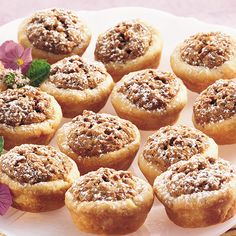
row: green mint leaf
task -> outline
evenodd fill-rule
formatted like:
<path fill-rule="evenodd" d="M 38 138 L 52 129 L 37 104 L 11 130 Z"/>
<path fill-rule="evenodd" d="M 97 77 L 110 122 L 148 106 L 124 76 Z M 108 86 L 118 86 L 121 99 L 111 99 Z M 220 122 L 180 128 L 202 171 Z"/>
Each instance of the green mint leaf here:
<path fill-rule="evenodd" d="M 12 88 L 15 82 L 15 80 L 16 74 L 12 72 L 10 72 L 6 75 L 5 75 L 4 79 L 4 83 L 6 84 L 8 88 Z"/>
<path fill-rule="evenodd" d="M 27 73 L 27 76 L 30 80 L 30 85 L 34 86 L 35 87 L 39 86 L 47 77 L 49 73 L 51 67 L 49 63 L 45 60 L 41 59 L 37 59 L 33 60 L 29 69 Z"/>
<path fill-rule="evenodd" d="M 0 156 L 2 154 L 4 149 L 3 150 L 4 146 L 4 139 L 1 135 L 0 137 Z"/>

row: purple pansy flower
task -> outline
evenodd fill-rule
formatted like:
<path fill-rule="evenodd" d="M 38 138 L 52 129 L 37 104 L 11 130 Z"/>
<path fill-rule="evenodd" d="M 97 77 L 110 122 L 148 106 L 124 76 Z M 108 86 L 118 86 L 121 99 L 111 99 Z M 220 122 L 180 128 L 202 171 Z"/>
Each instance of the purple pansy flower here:
<path fill-rule="evenodd" d="M 7 185 L 3 184 L 0 184 L 0 215 L 4 215 L 10 207 L 12 204 L 12 197 L 9 189 Z"/>
<path fill-rule="evenodd" d="M 32 61 L 31 48 L 24 49 L 23 46 L 11 40 L 7 40 L 9 41 L 5 41 L 0 47 L 0 60 L 4 66 L 5 68 L 14 69 L 12 70 L 21 69 L 22 73 L 25 74 L 26 74 L 30 65 Z"/>

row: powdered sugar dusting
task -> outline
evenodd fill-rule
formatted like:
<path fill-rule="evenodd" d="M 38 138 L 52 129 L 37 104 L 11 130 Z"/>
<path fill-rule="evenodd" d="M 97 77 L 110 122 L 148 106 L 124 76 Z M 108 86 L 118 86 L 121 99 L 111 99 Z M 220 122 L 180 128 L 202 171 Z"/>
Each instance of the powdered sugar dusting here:
<path fill-rule="evenodd" d="M 60 9 L 51 9 L 49 10 L 43 11 L 35 13 L 31 18 L 27 26 L 26 32 L 28 37 L 30 41 L 36 48 L 44 50 L 58 54 L 67 54 L 71 53 L 74 48 L 85 42 L 88 38 L 87 34 L 87 30 L 83 23 L 79 19 L 76 14 L 71 11 Z"/>
<path fill-rule="evenodd" d="M 133 176 L 130 172 L 126 171 L 118 171 L 111 169 L 105 168 L 101 168 L 96 171 L 91 172 L 81 177 L 69 190 L 77 200 L 81 202 L 86 201 L 118 201 L 127 199 L 131 199 L 139 194 L 143 189 L 142 184 L 139 183 L 139 179 Z"/>
<path fill-rule="evenodd" d="M 83 157 L 95 156 L 99 156 L 106 153 L 118 150 L 124 147 L 129 144 L 135 140 L 135 136 L 134 125 L 130 122 L 109 114 L 97 114 L 91 111 L 84 111 L 82 115 L 76 117 L 68 124 L 70 128 L 70 132 L 68 135 L 68 144 L 73 151 L 79 155 Z"/>
<path fill-rule="evenodd" d="M 96 44 L 95 55 L 96 59 L 105 63 L 113 62 L 122 63 L 128 60 L 132 60 L 145 54 L 150 45 L 152 38 L 151 33 L 148 27 L 143 23 L 138 20 L 134 20 L 130 21 L 125 21 L 118 24 L 104 33 L 99 36 Z"/>
<path fill-rule="evenodd" d="M 76 55 L 68 57 L 52 65 L 49 76 L 49 81 L 57 86 L 58 88 L 82 90 L 89 89 L 94 89 L 107 78 L 107 73 L 105 67 L 100 63 L 89 63 L 84 59 Z"/>
<path fill-rule="evenodd" d="M 193 128 L 182 125 L 176 126 L 167 126 L 160 129 L 155 133 L 149 137 L 145 145 L 143 153 L 143 157 L 149 162 L 153 164 L 157 164 L 163 170 L 161 171 L 166 171 L 167 168 L 173 164 L 181 160 L 186 160 L 190 159 L 193 155 L 197 154 L 202 153 L 207 149 L 209 145 L 208 141 L 208 137 L 200 131 Z"/>
<path fill-rule="evenodd" d="M 50 100 L 47 94 L 41 92 L 35 88 L 30 86 L 26 86 L 18 89 L 9 89 L 0 93 L 0 124 L 4 124 L 12 126 L 17 126 L 43 122 L 48 118 L 49 118 L 52 112 L 52 107 L 50 107 Z"/>
<path fill-rule="evenodd" d="M 193 110 L 196 123 L 203 125 L 213 123 L 221 122 L 229 119 L 236 114 L 236 78 L 231 80 L 219 80 L 210 86 L 199 95 L 194 104 Z"/>
<path fill-rule="evenodd" d="M 68 157 L 54 148 L 49 146 L 45 146 L 25 144 L 20 146 L 15 147 L 5 154 L 1 156 L 0 163 L 0 169 L 3 173 L 7 174 L 10 178 L 22 184 L 35 184 L 41 182 L 45 182 L 63 179 L 64 180 L 72 166 L 71 162 L 70 162 Z"/>
<path fill-rule="evenodd" d="M 231 37 L 227 35 L 220 32 L 211 32 L 209 33 L 199 33 L 192 36 L 188 39 L 184 41 L 183 45 L 180 52 L 181 54 L 181 58 L 186 62 L 191 65 L 196 66 L 202 66 L 212 68 L 220 66 L 227 61 L 235 54 L 236 46 Z"/>
<path fill-rule="evenodd" d="M 235 169 L 231 166 L 229 162 L 222 159 L 217 159 L 209 157 L 204 157 L 200 155 L 196 155 L 188 161 L 182 161 L 177 163 L 169 168 L 164 177 L 166 186 L 170 195 L 174 197 L 178 197 L 182 195 L 187 195 L 200 192 L 208 192 L 218 190 L 222 188 L 233 179 L 236 177 Z"/>
<path fill-rule="evenodd" d="M 152 111 L 160 111 L 165 110 L 167 106 L 170 102 L 176 95 L 179 90 L 180 85 L 178 80 L 174 74 L 157 70 L 151 69 L 140 71 L 128 74 L 125 80 L 118 89 L 117 91 L 122 94 L 131 102 L 139 108 Z"/>

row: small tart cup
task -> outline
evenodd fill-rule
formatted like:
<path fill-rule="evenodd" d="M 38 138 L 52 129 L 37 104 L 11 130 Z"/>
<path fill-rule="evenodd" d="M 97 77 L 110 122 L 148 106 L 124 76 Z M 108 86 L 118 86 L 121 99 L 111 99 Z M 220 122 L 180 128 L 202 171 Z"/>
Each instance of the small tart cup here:
<path fill-rule="evenodd" d="M 0 124 L 0 136 L 4 136 L 4 148 L 7 150 L 19 145 L 28 143 L 31 144 L 41 144 L 45 145 L 49 144 L 60 124 L 62 117 L 62 113 L 61 108 L 53 96 L 47 95 L 50 99 L 50 106 L 53 107 L 54 111 L 51 117 L 42 122 L 38 123 L 34 123 L 27 125 L 22 125 L 14 127 L 9 125 L 4 124 Z"/>
<path fill-rule="evenodd" d="M 85 157 L 81 156 L 74 152 L 68 144 L 68 135 L 70 131 L 70 123 L 66 123 L 60 128 L 57 133 L 57 144 L 60 150 L 75 161 L 81 174 L 85 174 L 88 172 L 99 169 L 101 167 L 105 167 L 112 168 L 116 170 L 127 170 L 130 166 L 133 161 L 138 150 L 140 146 L 141 139 L 139 131 L 135 125 L 133 125 L 133 129 L 135 138 L 132 142 L 126 145 L 120 149 L 115 151 L 106 153 L 99 156 L 93 156 Z"/>
<path fill-rule="evenodd" d="M 173 71 L 176 75 L 177 76 L 182 79 L 187 88 L 192 91 L 195 92 L 199 93 L 215 82 L 216 80 L 223 79 L 231 79 L 235 77 L 236 75 L 236 51 L 234 56 L 229 60 L 225 62 L 220 66 L 211 69 L 207 67 L 201 66 L 194 66 L 189 64 L 182 59 L 181 56 L 180 50 L 183 44 L 184 43 L 180 43 L 175 49 L 171 55 L 170 60 L 171 67 Z"/>
<path fill-rule="evenodd" d="M 158 30 L 151 26 L 146 23 L 142 22 L 144 25 L 148 27 L 151 33 L 152 37 L 151 43 L 148 49 L 145 54 L 136 58 L 131 60 L 127 60 L 125 63 L 115 62 L 104 63 L 105 66 L 108 72 L 112 77 L 115 82 L 119 81 L 122 77 L 130 72 L 144 69 L 148 68 L 152 68 L 154 69 L 158 67 L 160 62 L 163 45 L 163 42 L 160 34 Z M 96 54 L 95 52 L 95 59 L 97 59 Z"/>
<path fill-rule="evenodd" d="M 176 95 L 167 106 L 165 110 L 161 111 L 151 111 L 143 109 L 138 107 L 127 99 L 122 93 L 118 92 L 118 88 L 123 84 L 126 79 L 125 75 L 121 81 L 116 84 L 112 92 L 111 97 L 111 101 L 114 108 L 116 112 L 121 118 L 129 120 L 134 124 L 141 130 L 156 130 L 164 126 L 174 124 L 178 120 L 180 113 L 186 104 L 187 102 L 187 90 L 186 88 L 180 79 L 178 79 L 180 86 L 179 90 Z"/>
<path fill-rule="evenodd" d="M 65 203 L 67 207 L 76 226 L 82 231 L 90 233 L 99 234 L 126 234 L 134 232 L 143 225 L 150 210 L 152 206 L 153 202 L 153 191 L 150 185 L 143 180 L 139 179 L 140 183 L 144 186 L 144 190 L 132 199 L 128 199 L 116 201 L 88 201 L 80 202 L 76 200 L 72 194 L 68 190 L 66 194 Z"/>
<path fill-rule="evenodd" d="M 94 89 L 88 89 L 80 91 L 81 90 L 59 88 L 54 84 L 48 80 L 43 83 L 40 88 L 44 91 L 53 96 L 57 100 L 60 105 L 62 109 L 63 115 L 64 117 L 71 118 L 76 116 L 80 114 L 85 110 L 90 110 L 96 112 L 100 111 L 105 105 L 108 99 L 113 87 L 114 83 L 111 76 L 107 73 L 106 79 L 102 82 Z"/>
<path fill-rule="evenodd" d="M 163 183 L 165 178 L 169 174 L 169 170 L 168 170 L 162 174 L 155 179 L 154 186 L 154 192 L 159 200 L 160 200 L 165 207 L 166 212 L 171 221 L 180 226 L 186 228 L 191 228 L 204 227 L 224 222 L 234 216 L 236 212 L 236 178 L 234 178 L 229 182 L 225 184 L 221 189 L 212 191 L 207 191 L 183 195 L 176 197 L 171 196 L 167 189 L 165 184 Z"/>
<path fill-rule="evenodd" d="M 30 42 L 26 33 L 27 26 L 29 22 L 30 18 L 26 18 L 20 25 L 18 31 L 18 42 L 25 48 L 32 48 L 32 57 L 35 59 L 41 58 L 39 59 L 45 59 L 49 62 L 48 63 L 52 64 L 66 57 L 68 57 L 72 55 L 78 55 L 82 56 L 89 44 L 91 39 L 91 34 L 85 23 L 83 23 L 85 28 L 86 36 L 86 40 L 83 41 L 85 42 L 81 42 L 77 47 L 73 48 L 72 52 L 68 54 L 58 54 L 46 51 L 46 50 L 39 49 L 37 48 Z"/>
<path fill-rule="evenodd" d="M 153 185 L 155 178 L 160 175 L 163 173 L 163 168 L 161 165 L 153 163 L 149 161 L 144 158 L 143 154 L 142 152 L 139 156 L 138 163 L 140 169 L 150 184 Z M 218 147 L 214 140 L 210 138 L 209 137 L 207 141 L 208 143 L 208 147 L 200 154 L 207 156 L 213 157 L 214 158 L 218 158 Z M 189 158 L 191 158 L 190 156 Z"/>
<path fill-rule="evenodd" d="M 35 213 L 55 210 L 64 206 L 65 193 L 69 189 L 72 184 L 80 175 L 76 165 L 71 159 L 72 167 L 65 180 L 58 180 L 47 182 L 42 182 L 34 184 L 22 184 L 10 178 L 9 176 L 2 172 L 0 172 L 0 183 L 5 184 L 9 187 L 12 197 L 13 203 L 13 207 L 23 211 L 31 212 Z"/>

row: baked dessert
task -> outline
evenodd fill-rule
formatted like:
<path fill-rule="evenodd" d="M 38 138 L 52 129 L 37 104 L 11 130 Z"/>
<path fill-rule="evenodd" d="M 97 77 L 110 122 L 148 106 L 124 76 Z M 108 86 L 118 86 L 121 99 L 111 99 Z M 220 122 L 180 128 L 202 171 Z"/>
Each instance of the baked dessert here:
<path fill-rule="evenodd" d="M 5 154 L 0 157 L 0 183 L 5 184 L 8 186 L 11 192 L 13 200 L 13 207 L 24 211 L 33 212 L 40 212 L 54 210 L 63 206 L 64 205 L 65 193 L 79 176 L 79 172 L 76 165 L 73 160 L 54 148 L 50 146 L 37 145 L 31 144 L 23 144 L 23 145 L 15 147 Z"/>
<path fill-rule="evenodd" d="M 97 43 L 96 41 L 95 56 L 96 60 L 101 61 L 105 65 L 107 70 L 112 76 L 115 81 L 119 80 L 126 74 L 130 72 L 139 70 L 147 68 L 157 68 L 159 64 L 163 45 L 161 36 L 159 32 L 155 28 L 144 22 L 138 19 L 128 21 L 124 21 L 119 23 L 98 36 Z"/>
<path fill-rule="evenodd" d="M 15 146 L 26 143 L 43 144 L 48 144 L 59 126 L 62 116 L 61 108 L 54 98 L 46 93 L 39 90 L 30 86 L 26 86 L 18 89 L 9 89 L 0 93 L 0 136 L 4 137 L 5 144 L 4 148 L 8 150 L 9 149 Z"/>
<path fill-rule="evenodd" d="M 171 221 L 180 226 L 191 228 L 208 226 L 223 222 L 234 216 L 236 212 L 236 175 L 235 168 L 227 161 L 210 157 L 206 157 L 199 154 L 186 161 L 181 161 L 173 165 L 165 172 L 156 178 L 154 184 L 154 191 L 158 199 L 164 204 L 167 214 Z"/>
<path fill-rule="evenodd" d="M 229 144 L 236 143 L 236 78 L 231 80 L 219 80 L 210 86 L 199 95 L 194 104 L 193 109 L 193 122 L 195 127 L 214 139 L 218 144 Z"/>
<path fill-rule="evenodd" d="M 64 117 L 74 117 L 80 114 L 85 110 L 91 110 L 97 112 L 105 105 L 113 87 L 113 81 L 110 75 L 106 71 L 105 67 L 100 63 L 91 63 L 80 57 L 76 55 L 73 55 L 62 60 L 52 65 L 51 68 L 48 79 L 42 84 L 40 88 L 44 91 L 53 96 L 58 102 L 61 106 L 63 113 Z"/>
<path fill-rule="evenodd" d="M 187 103 L 187 92 L 186 88 L 180 79 L 179 79 L 173 74 L 168 72 L 164 72 L 154 69 L 147 69 L 131 73 L 123 77 L 121 81 L 117 83 L 112 92 L 111 100 L 114 108 L 119 116 L 132 122 L 139 128 L 145 130 L 154 130 L 166 125 L 174 124 L 177 120 L 181 111 Z"/>
<path fill-rule="evenodd" d="M 29 84 L 30 80 L 18 70 L 6 69 L 0 69 L 0 92 L 3 91 L 4 91 L 9 88 L 19 88 Z"/>
<path fill-rule="evenodd" d="M 85 232 L 97 234 L 127 234 L 136 231 L 144 222 L 153 204 L 153 191 L 150 185 L 141 179 L 134 176 L 129 171 L 118 171 L 107 168 L 101 168 L 96 171 L 91 172 L 79 178 L 66 193 L 65 203 L 70 212 L 75 225 L 81 230 Z"/>
<path fill-rule="evenodd" d="M 78 55 L 82 55 L 88 46 L 91 38 L 91 34 L 86 24 L 80 19 L 78 17 L 76 13 L 68 10 L 53 8 L 55 9 L 48 9 L 43 11 L 37 12 L 28 18 L 23 21 L 19 28 L 18 35 L 18 40 L 20 44 L 26 48 L 32 47 L 32 54 L 33 58 L 40 58 L 45 59 L 51 64 L 64 58 L 74 54 Z"/>
<path fill-rule="evenodd" d="M 138 163 L 140 168 L 142 172 L 151 185 L 157 176 L 164 172 L 172 165 L 182 160 L 189 160 L 193 155 L 200 154 L 217 158 L 218 156 L 218 147 L 214 141 L 203 133 L 191 127 L 183 125 L 178 125 L 174 126 L 167 126 L 160 129 L 149 137 L 146 142 L 143 150 L 139 157 Z"/>
<path fill-rule="evenodd" d="M 230 36 L 220 32 L 210 32 L 208 33 L 198 33 L 190 37 L 183 42 L 178 45 L 172 54 L 170 61 L 172 69 L 177 76 L 183 80 L 187 88 L 195 92 L 200 92 L 219 79 L 231 79 L 236 77 L 236 40 Z"/>
<path fill-rule="evenodd" d="M 101 167 L 106 167 L 113 168 L 117 170 L 125 170 L 129 168 L 140 146 L 140 133 L 136 126 L 130 122 L 109 114 L 97 114 L 91 111 L 87 111 L 85 110 L 82 115 L 75 117 L 72 121 L 65 124 L 60 128 L 57 134 L 57 143 L 60 150 L 75 161 L 77 163 L 80 173 L 84 174 L 90 171 L 95 170 Z"/>

